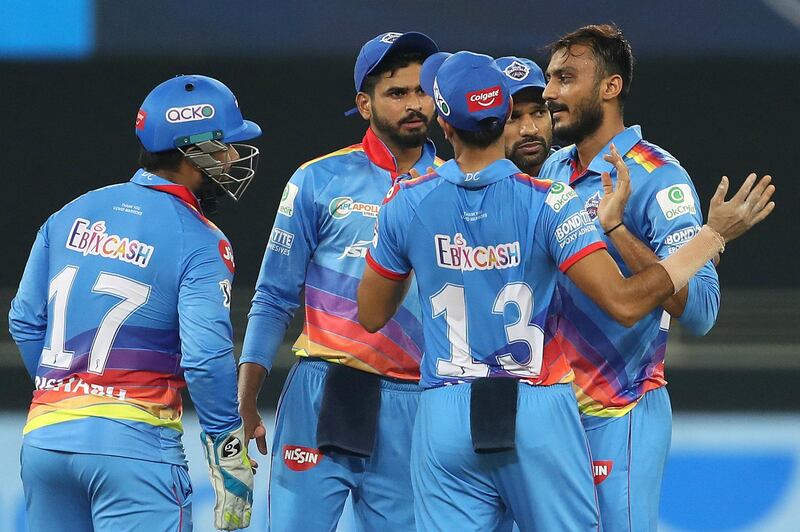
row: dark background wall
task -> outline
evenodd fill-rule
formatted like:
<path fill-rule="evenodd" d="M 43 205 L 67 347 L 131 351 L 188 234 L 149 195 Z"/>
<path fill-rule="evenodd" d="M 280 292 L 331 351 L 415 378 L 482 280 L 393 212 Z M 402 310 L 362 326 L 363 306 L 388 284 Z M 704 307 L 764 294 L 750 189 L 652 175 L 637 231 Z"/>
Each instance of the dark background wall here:
<path fill-rule="evenodd" d="M 0 285 L 15 286 L 37 227 L 54 211 L 75 195 L 100 186 L 128 179 L 136 168 L 137 145 L 133 132 L 133 121 L 140 102 L 155 84 L 178 73 L 203 73 L 222 79 L 234 89 L 245 115 L 261 124 L 265 134 L 256 142 L 262 151 L 257 177 L 241 203 L 224 210 L 218 221 L 233 243 L 237 258 L 237 283 L 252 285 L 283 185 L 297 165 L 313 157 L 360 140 L 365 126 L 359 117 L 345 118 L 341 113 L 352 104 L 352 59 L 316 58 L 259 60 L 224 59 L 204 60 L 176 57 L 145 61 L 130 58 L 98 59 L 76 63 L 0 63 L 2 85 L 0 143 L 4 147 L 0 172 L 7 191 L 0 198 L 7 256 L 0 264 Z M 800 69 L 797 59 L 766 58 L 734 59 L 641 59 L 636 69 L 625 121 L 642 125 L 645 138 L 669 150 L 690 171 L 705 209 L 722 173 L 727 174 L 737 187 L 749 172 L 772 173 L 778 188 L 776 211 L 763 225 L 728 248 L 719 272 L 724 286 L 733 287 L 797 287 L 798 213 L 795 203 L 800 194 L 800 181 L 797 170 Z M 450 150 L 434 126 L 441 155 L 450 157 Z"/>

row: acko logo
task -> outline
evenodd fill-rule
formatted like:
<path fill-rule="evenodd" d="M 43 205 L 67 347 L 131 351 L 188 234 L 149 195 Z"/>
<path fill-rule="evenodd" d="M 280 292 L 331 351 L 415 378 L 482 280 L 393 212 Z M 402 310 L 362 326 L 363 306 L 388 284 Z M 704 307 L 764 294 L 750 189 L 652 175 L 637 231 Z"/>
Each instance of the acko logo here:
<path fill-rule="evenodd" d="M 218 250 L 223 261 L 230 272 L 233 273 L 235 272 L 235 265 L 233 253 L 232 249 L 229 243 L 225 240 L 221 239 L 218 244 Z"/>
<path fill-rule="evenodd" d="M 329 214 L 335 219 L 342 219 L 348 216 L 354 211 L 368 217 L 376 218 L 380 209 L 380 205 L 356 202 L 350 197 L 338 197 L 333 199 L 329 205 Z"/>
<path fill-rule="evenodd" d="M 165 116 L 168 122 L 173 123 L 178 123 L 210 119 L 215 115 L 215 108 L 210 104 L 196 104 L 188 106 L 171 108 L 166 111 Z"/>
<path fill-rule="evenodd" d="M 469 112 L 475 112 L 500 106 L 503 102 L 500 85 L 471 92 L 466 95 L 467 104 Z"/>
<path fill-rule="evenodd" d="M 314 467 L 323 459 L 323 455 L 316 449 L 299 446 L 289 445 L 285 445 L 283 449 L 283 456 L 285 465 L 292 471 L 305 471 Z"/>
<path fill-rule="evenodd" d="M 138 130 L 144 130 L 147 114 L 147 113 L 141 109 L 137 113 L 135 124 L 135 128 Z"/>
<path fill-rule="evenodd" d="M 613 461 L 609 460 L 595 460 L 592 464 L 594 483 L 596 485 L 598 485 L 604 481 L 608 476 L 611 472 L 613 468 Z"/>
<path fill-rule="evenodd" d="M 502 71 L 510 78 L 516 81 L 520 81 L 524 79 L 529 75 L 530 71 L 529 67 L 520 62 L 515 60 Z"/>

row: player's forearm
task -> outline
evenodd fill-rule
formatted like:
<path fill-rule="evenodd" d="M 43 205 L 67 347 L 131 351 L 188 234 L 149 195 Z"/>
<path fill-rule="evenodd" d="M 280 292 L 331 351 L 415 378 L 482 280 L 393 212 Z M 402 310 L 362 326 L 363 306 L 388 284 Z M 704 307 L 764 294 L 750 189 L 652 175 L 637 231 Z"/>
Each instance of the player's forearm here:
<path fill-rule="evenodd" d="M 402 281 L 395 281 L 384 278 L 367 267 L 357 290 L 358 310 L 358 319 L 361 325 L 370 333 L 374 333 L 381 329 L 396 313 L 410 285 L 409 277 Z"/>
<path fill-rule="evenodd" d="M 225 356 L 205 359 L 202 363 L 194 364 L 182 364 L 187 387 L 195 407 L 202 428 L 208 433 L 213 435 L 234 430 L 241 424 L 241 419 L 238 413 L 238 407 L 236 393 L 236 370 L 233 358 L 232 352 Z"/>
<path fill-rule="evenodd" d="M 268 373 L 267 369 L 263 366 L 256 363 L 250 363 L 246 362 L 239 365 L 238 388 L 240 408 L 255 408 L 258 396 Z"/>
<path fill-rule="evenodd" d="M 626 327 L 632 326 L 655 308 L 659 306 L 674 293 L 674 285 L 667 272 L 661 265 L 656 263 L 648 266 L 638 273 L 627 279 L 620 275 L 608 280 L 607 291 L 598 304 L 616 320 Z"/>
<path fill-rule="evenodd" d="M 623 224 L 608 234 L 629 270 L 635 274 L 641 272 L 650 265 L 658 263 L 660 259 L 651 249 L 628 230 Z M 665 300 L 661 306 L 672 316 L 676 318 L 680 317 L 684 311 L 688 295 L 688 288 L 684 287 L 677 293 Z"/>

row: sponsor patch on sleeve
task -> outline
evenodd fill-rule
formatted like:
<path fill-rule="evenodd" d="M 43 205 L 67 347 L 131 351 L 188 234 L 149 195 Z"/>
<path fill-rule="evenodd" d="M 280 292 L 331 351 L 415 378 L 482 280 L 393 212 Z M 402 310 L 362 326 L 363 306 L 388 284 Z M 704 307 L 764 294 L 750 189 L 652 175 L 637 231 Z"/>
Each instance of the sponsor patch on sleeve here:
<path fill-rule="evenodd" d="M 268 248 L 271 250 L 286 256 L 290 254 L 293 243 L 295 237 L 293 233 L 282 230 L 278 228 L 273 228 L 269 238 Z"/>
<path fill-rule="evenodd" d="M 655 195 L 660 208 L 665 217 L 669 221 L 686 214 L 696 214 L 696 209 L 691 188 L 688 184 L 677 184 L 661 190 Z"/>
<path fill-rule="evenodd" d="M 577 195 L 571 187 L 559 182 L 554 182 L 551 186 L 545 201 L 555 212 L 559 212 L 570 200 L 577 197 Z"/>
<path fill-rule="evenodd" d="M 235 272 L 235 265 L 233 253 L 231 245 L 226 240 L 221 239 L 218 244 L 218 250 L 223 261 L 230 272 L 233 273 Z"/>
<path fill-rule="evenodd" d="M 294 183 L 288 183 L 284 189 L 278 209 L 278 213 L 285 216 L 290 217 L 293 215 L 294 209 L 294 201 L 299 189 Z"/>
<path fill-rule="evenodd" d="M 223 307 L 230 308 L 232 293 L 231 287 L 232 289 L 231 282 L 226 279 L 219 282 L 220 289 L 222 294 L 223 302 Z"/>

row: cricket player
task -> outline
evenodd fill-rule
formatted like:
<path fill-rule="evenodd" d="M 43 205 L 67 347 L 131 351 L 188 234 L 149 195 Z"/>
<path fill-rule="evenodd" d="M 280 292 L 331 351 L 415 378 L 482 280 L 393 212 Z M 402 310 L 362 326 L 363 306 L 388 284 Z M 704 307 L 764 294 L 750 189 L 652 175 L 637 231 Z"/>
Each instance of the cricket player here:
<path fill-rule="evenodd" d="M 408 286 L 409 275 L 413 268 L 422 309 L 425 349 L 421 369 L 422 393 L 412 443 L 412 477 L 418 530 L 496 530 L 509 509 L 521 530 L 598 530 L 598 518 L 588 450 L 571 386 L 574 374 L 554 337 L 554 323 L 549 320 L 558 271 L 565 273 L 609 314 L 629 327 L 679 288 L 725 245 L 715 230 L 705 226 L 685 249 L 625 280 L 577 197 L 568 185 L 530 178 L 504 157 L 503 128 L 512 110 L 506 78 L 488 56 L 463 51 L 448 57 L 432 57 L 424 63 L 421 76 L 426 92 L 433 95 L 442 129 L 454 147 L 455 158 L 423 177 L 395 184 L 378 216 L 377 237 L 358 291 L 358 318 L 368 331 L 377 331 L 394 315 Z M 608 158 L 620 173 L 616 193 L 607 174 L 605 204 L 626 199 L 626 168 L 615 151 Z"/>
<path fill-rule="evenodd" d="M 411 432 L 418 402 L 419 363 L 423 344 L 418 302 L 414 296 L 407 298 L 391 321 L 371 335 L 357 323 L 356 289 L 382 200 L 397 178 L 415 168 L 420 171 L 440 165 L 427 134 L 433 115 L 433 101 L 420 88 L 419 74 L 422 61 L 438 49 L 433 40 L 418 32 L 389 32 L 377 36 L 363 45 L 355 64 L 356 110 L 370 124 L 362 141 L 300 165 L 286 186 L 268 242 L 249 317 L 240 368 L 241 411 L 248 435 L 255 435 L 262 454 L 267 450 L 256 406 L 257 395 L 304 290 L 305 300 L 305 325 L 293 348 L 299 358 L 288 376 L 278 408 L 272 450 L 269 523 L 271 531 L 334 531 L 348 494 L 352 494 L 357 525 L 360 530 L 415 531 L 409 468 Z"/>
<path fill-rule="evenodd" d="M 555 136 L 572 144 L 547 159 L 539 175 L 572 187 L 589 216 L 603 233 L 601 239 L 626 277 L 672 255 L 700 232 L 703 223 L 698 198 L 689 175 L 669 152 L 644 140 L 639 126 L 624 127 L 623 112 L 633 73 L 633 59 L 630 44 L 613 24 L 583 27 L 553 43 L 543 96 L 552 112 Z M 661 481 L 671 438 L 671 408 L 664 375 L 665 348 L 671 318 L 676 318 L 690 333 L 704 335 L 714 324 L 719 306 L 719 282 L 714 266 L 710 261 L 679 291 L 632 326 L 620 325 L 568 275 L 559 277 L 560 310 L 556 336 L 575 371 L 575 384 L 583 423 L 590 443 L 604 531 L 656 530 Z M 728 242 L 768 215 L 775 204 L 768 201 L 774 190 L 768 175 L 754 188 L 755 175 L 751 175 L 737 194 L 716 216 L 738 208 L 747 214 L 745 222 L 723 226 L 713 221 L 715 207 L 722 206 L 728 184 L 725 177 L 712 201 L 709 223 L 718 227 L 723 238 Z M 614 145 L 622 156 L 632 183 L 631 201 L 616 203 L 620 209 L 598 209 L 603 196 L 604 173 L 616 174 L 607 156 Z"/>
<path fill-rule="evenodd" d="M 546 84 L 541 68 L 530 59 L 512 56 L 497 58 L 494 63 L 506 76 L 510 94 L 513 99 L 513 109 L 504 129 L 505 157 L 510 160 L 525 173 L 533 177 L 537 176 L 547 157 L 554 152 L 553 145 L 552 120 L 542 94 Z"/>
<path fill-rule="evenodd" d="M 28 527 L 32 531 L 192 530 L 191 487 L 181 440 L 181 389 L 187 385 L 203 429 L 201 435 L 216 496 L 215 527 L 230 531 L 249 526 L 253 479 L 242 422 L 237 410 L 236 377 L 229 312 L 234 263 L 231 246 L 224 234 L 204 215 L 202 198 L 214 198 L 219 191 L 238 199 L 255 174 L 258 149 L 240 142 L 260 136 L 259 125 L 243 119 L 232 91 L 217 80 L 199 75 L 178 76 L 157 86 L 145 99 L 136 117 L 135 132 L 141 144 L 140 168 L 127 183 L 108 186 L 80 196 L 55 213 L 40 227 L 9 315 L 10 332 L 35 383 L 21 451 L 21 473 L 25 493 Z"/>

